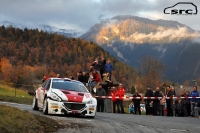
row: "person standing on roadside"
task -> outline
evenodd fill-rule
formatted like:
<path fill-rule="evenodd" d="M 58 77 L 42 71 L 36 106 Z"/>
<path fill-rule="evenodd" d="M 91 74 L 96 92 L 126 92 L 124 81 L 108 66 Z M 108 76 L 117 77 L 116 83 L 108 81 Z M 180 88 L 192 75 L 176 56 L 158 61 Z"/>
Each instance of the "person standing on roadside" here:
<path fill-rule="evenodd" d="M 164 110 L 166 102 L 166 99 L 164 93 L 162 93 L 162 99 L 160 101 L 160 116 L 164 116 Z"/>
<path fill-rule="evenodd" d="M 190 99 L 189 98 L 185 98 L 186 106 L 186 110 L 187 114 L 185 115 L 190 116 L 191 116 L 191 106 Z M 189 97 L 190 96 L 190 92 L 188 91 L 186 91 L 186 93 L 185 97 Z"/>
<path fill-rule="evenodd" d="M 166 97 L 169 97 L 166 99 L 167 109 L 167 113 L 168 111 L 167 116 L 173 116 L 172 107 L 172 103 L 173 99 L 171 98 L 173 95 L 172 91 L 171 90 L 170 86 L 167 86 L 166 89 L 167 90 L 166 93 Z"/>
<path fill-rule="evenodd" d="M 116 89 L 116 87 L 112 87 L 110 94 L 112 97 L 112 99 L 111 99 L 113 103 L 113 113 L 116 113 L 116 106 L 117 104 L 116 97 L 118 94 L 116 93 L 118 93 Z M 119 107 L 117 107 L 117 110 L 119 110 Z"/>
<path fill-rule="evenodd" d="M 104 112 L 104 99 L 103 98 L 99 98 L 97 97 L 97 112 Z M 101 84 L 99 84 L 98 89 L 96 91 L 96 96 L 107 96 L 106 95 L 105 89 L 103 89 Z"/>
<path fill-rule="evenodd" d="M 198 104 L 199 100 L 198 98 L 191 98 L 191 116 L 194 117 L 195 115 L 195 109 L 194 111 L 195 107 L 197 107 L 197 102 Z M 199 97 L 199 92 L 197 90 L 197 86 L 195 86 L 194 85 L 193 90 L 190 94 L 190 97 Z"/>
<path fill-rule="evenodd" d="M 138 110 L 139 114 L 140 115 L 141 115 L 140 102 L 142 99 L 141 100 L 141 95 L 137 92 L 137 89 L 134 95 L 133 94 L 133 99 L 132 100 L 134 104 L 134 112 L 136 115 Z M 140 99 L 136 99 L 136 97 L 139 97 Z"/>
<path fill-rule="evenodd" d="M 118 100 L 117 98 L 117 106 L 120 107 L 120 111 L 117 113 L 126 113 L 124 111 L 123 102 L 123 98 L 125 93 L 125 89 L 120 82 L 119 86 L 118 90 L 117 90 L 119 98 Z"/>
<path fill-rule="evenodd" d="M 146 115 L 151 115 L 153 113 L 151 109 L 150 104 L 153 104 L 153 100 L 151 99 L 145 99 L 145 105 L 146 111 Z M 150 87 L 151 86 L 147 86 L 147 90 L 145 96 L 146 97 L 153 97 L 153 92 Z"/>
<path fill-rule="evenodd" d="M 154 99 L 153 105 L 154 111 L 154 115 L 157 116 L 159 115 L 160 111 L 160 99 Z M 154 93 L 154 97 L 162 97 L 162 95 L 160 93 L 160 88 L 158 87 L 156 87 L 156 91 Z"/>

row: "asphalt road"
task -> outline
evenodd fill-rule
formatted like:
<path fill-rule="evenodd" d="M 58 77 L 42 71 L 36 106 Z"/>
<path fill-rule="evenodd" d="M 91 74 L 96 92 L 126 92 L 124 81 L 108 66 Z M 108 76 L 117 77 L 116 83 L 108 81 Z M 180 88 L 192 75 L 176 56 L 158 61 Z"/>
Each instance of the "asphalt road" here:
<path fill-rule="evenodd" d="M 102 113 L 97 113 L 96 117 L 94 119 L 90 119 L 76 116 L 48 115 L 48 117 L 49 117 L 56 120 L 60 123 L 65 124 L 67 128 L 58 130 L 56 133 L 89 133 L 131 133 L 129 132 L 136 133 L 186 133 L 200 133 L 200 119 L 198 118 L 186 117 L 170 117 L 150 116 L 126 114 L 122 114 Z M 36 114 L 43 115 L 42 111 L 33 111 L 31 106 L 29 105 L 18 104 L 14 103 L 0 102 L 0 104 L 4 104 L 18 108 L 22 110 L 28 110 L 28 111 Z"/>

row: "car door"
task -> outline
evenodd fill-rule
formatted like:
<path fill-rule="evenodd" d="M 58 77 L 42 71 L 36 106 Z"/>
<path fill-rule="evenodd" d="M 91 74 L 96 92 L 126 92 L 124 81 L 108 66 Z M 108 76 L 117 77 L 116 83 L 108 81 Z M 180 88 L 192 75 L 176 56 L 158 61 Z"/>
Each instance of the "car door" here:
<path fill-rule="evenodd" d="M 48 81 L 47 79 L 39 89 L 38 87 L 38 93 L 37 91 L 38 95 L 38 103 L 40 107 L 43 107 L 44 96 L 46 92 L 45 86 L 49 83 L 49 78 Z"/>
<path fill-rule="evenodd" d="M 45 95 L 49 89 L 50 87 L 51 79 L 48 79 L 46 83 L 47 84 L 43 84 L 45 85 L 41 88 L 40 95 L 42 100 L 42 104 L 43 103 L 45 96 Z"/>
<path fill-rule="evenodd" d="M 43 96 L 44 87 L 47 82 L 47 79 L 42 85 L 42 86 L 38 88 L 36 93 L 37 93 L 38 102 L 38 106 L 41 107 L 43 106 L 43 101 L 42 96 L 43 98 L 42 94 Z"/>

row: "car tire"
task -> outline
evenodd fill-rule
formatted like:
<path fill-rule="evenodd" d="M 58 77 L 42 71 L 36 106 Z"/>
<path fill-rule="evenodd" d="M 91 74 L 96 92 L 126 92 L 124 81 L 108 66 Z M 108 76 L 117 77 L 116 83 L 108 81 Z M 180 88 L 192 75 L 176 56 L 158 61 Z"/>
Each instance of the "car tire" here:
<path fill-rule="evenodd" d="M 48 113 L 48 105 L 47 98 L 45 98 L 44 101 L 43 110 L 43 112 L 46 116 Z"/>
<path fill-rule="evenodd" d="M 34 96 L 32 106 L 33 110 L 39 110 L 38 103 L 38 101 L 35 94 Z"/>

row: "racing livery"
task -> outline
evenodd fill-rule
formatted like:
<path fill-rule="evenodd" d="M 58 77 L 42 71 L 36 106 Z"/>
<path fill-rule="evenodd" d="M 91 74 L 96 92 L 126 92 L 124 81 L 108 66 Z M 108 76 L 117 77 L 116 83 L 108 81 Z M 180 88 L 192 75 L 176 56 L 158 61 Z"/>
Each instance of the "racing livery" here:
<path fill-rule="evenodd" d="M 78 114 L 89 117 L 94 118 L 96 114 L 96 109 L 97 103 L 96 99 L 92 97 L 92 96 L 87 89 L 81 82 L 74 80 L 72 80 L 67 78 L 61 79 L 63 78 L 48 78 L 43 84 L 43 85 L 36 90 L 34 95 L 32 107 L 33 107 L 33 110 L 39 110 L 40 107 L 42 109 L 44 114 Z"/>

